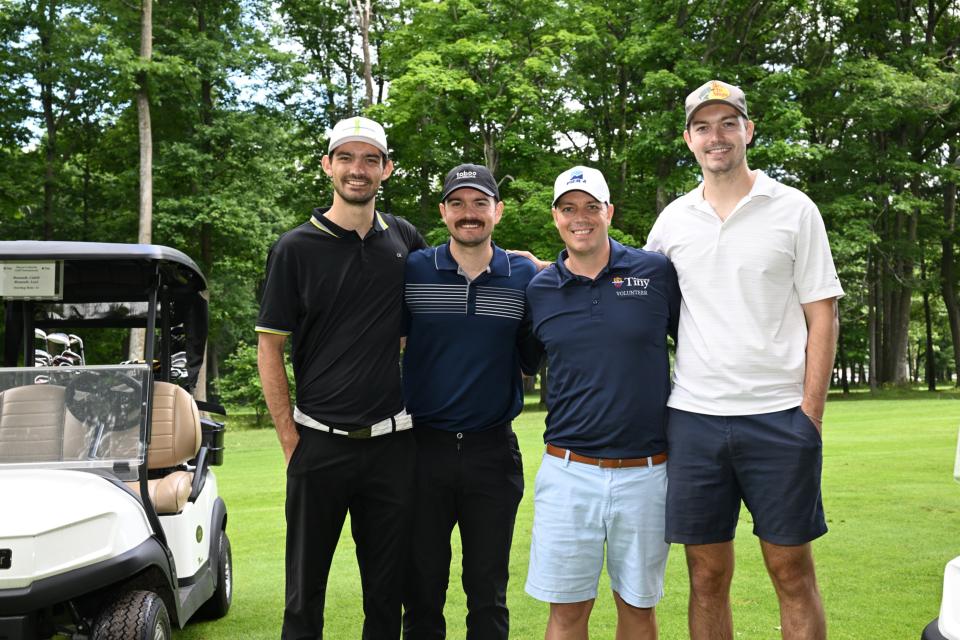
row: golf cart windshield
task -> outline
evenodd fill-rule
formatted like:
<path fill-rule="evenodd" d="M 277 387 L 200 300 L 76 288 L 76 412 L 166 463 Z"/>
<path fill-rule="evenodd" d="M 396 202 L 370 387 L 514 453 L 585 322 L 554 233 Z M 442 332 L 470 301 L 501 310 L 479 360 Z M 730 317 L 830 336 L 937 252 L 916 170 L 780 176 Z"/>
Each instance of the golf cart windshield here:
<path fill-rule="evenodd" d="M 148 366 L 136 365 L 68 367 L 0 368 L 0 470 L 18 467 L 72 469 L 104 469 L 125 481 L 136 480 L 145 449 L 144 389 L 148 382 Z"/>

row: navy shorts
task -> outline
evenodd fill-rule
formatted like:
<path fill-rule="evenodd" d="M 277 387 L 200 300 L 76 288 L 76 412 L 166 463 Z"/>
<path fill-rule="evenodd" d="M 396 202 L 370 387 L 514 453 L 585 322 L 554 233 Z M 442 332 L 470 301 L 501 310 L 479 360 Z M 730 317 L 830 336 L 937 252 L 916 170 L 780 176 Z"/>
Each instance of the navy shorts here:
<path fill-rule="evenodd" d="M 667 433 L 669 460 L 665 541 L 674 543 L 703 544 L 726 542 L 734 538 L 742 499 L 753 518 L 755 535 L 768 542 L 781 545 L 800 545 L 823 535 L 827 531 L 821 496 L 822 440 L 812 421 L 797 407 L 783 411 L 745 416 L 713 416 L 671 409 Z"/>

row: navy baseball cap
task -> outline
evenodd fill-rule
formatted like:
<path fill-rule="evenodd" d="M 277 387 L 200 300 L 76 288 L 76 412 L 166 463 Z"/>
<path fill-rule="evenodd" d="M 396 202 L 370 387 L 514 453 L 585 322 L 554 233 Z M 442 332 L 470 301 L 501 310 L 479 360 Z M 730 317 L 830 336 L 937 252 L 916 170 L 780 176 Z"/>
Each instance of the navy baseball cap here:
<path fill-rule="evenodd" d="M 463 188 L 472 188 L 482 192 L 498 201 L 500 200 L 498 186 L 492 174 L 485 166 L 473 164 L 461 164 L 450 171 L 446 176 L 440 201 L 445 202 L 450 194 L 456 190 Z"/>

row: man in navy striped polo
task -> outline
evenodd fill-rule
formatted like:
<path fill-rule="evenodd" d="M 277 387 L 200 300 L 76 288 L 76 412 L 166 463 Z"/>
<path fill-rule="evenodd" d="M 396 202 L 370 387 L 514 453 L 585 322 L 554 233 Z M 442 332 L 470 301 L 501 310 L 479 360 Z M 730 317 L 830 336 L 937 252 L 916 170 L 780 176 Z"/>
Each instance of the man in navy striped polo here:
<path fill-rule="evenodd" d="M 459 526 L 463 556 L 463 587 L 467 597 L 467 639 L 508 639 L 508 611 L 506 603 L 509 557 L 516 512 L 524 489 L 521 454 L 510 422 L 520 413 L 523 402 L 521 370 L 530 375 L 536 371 L 542 351 L 531 334 L 526 310 L 525 289 L 537 269 L 528 259 L 507 253 L 492 243 L 491 234 L 502 215 L 503 207 L 495 178 L 485 166 L 465 164 L 447 174 L 438 210 L 450 233 L 449 243 L 409 254 L 406 266 L 405 293 L 407 340 L 403 363 L 403 390 L 407 410 L 413 417 L 418 454 L 412 546 L 404 598 L 403 636 L 408 640 L 443 638 L 447 635 L 443 613 L 451 558 L 450 535 L 455 524 Z"/>

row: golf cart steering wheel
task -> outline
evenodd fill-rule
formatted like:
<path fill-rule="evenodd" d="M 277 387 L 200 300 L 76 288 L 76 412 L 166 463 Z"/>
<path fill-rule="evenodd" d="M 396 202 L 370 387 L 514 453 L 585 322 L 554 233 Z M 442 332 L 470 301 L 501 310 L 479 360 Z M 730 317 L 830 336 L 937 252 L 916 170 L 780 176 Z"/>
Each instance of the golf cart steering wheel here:
<path fill-rule="evenodd" d="M 67 384 L 65 390 L 65 402 L 67 407 L 76 418 L 85 423 L 98 425 L 99 429 L 124 430 L 139 425 L 142 386 L 136 379 L 120 373 L 105 371 L 98 372 L 87 371 L 76 374 Z M 116 391 L 109 397 L 98 396 L 97 392 L 107 388 Z"/>

